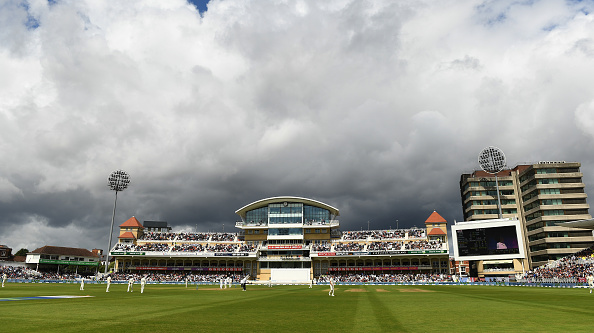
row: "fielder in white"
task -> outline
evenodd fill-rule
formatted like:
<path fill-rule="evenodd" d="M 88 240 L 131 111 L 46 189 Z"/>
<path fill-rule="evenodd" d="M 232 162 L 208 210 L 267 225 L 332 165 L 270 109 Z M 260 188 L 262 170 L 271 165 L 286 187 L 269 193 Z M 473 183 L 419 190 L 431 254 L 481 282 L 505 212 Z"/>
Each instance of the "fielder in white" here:
<path fill-rule="evenodd" d="M 147 281 L 145 276 L 144 275 L 141 279 L 141 293 L 143 293 L 145 286 Z"/>
<path fill-rule="evenodd" d="M 329 296 L 334 296 L 334 281 L 333 277 L 330 277 L 330 287 Z"/>
<path fill-rule="evenodd" d="M 106 292 L 109 292 L 110 287 L 111 283 L 111 276 L 108 276 L 107 279 L 107 283 Z"/>
<path fill-rule="evenodd" d="M 81 279 L 80 290 L 84 291 L 84 279 L 85 281 L 84 277 L 81 277 Z"/>
<path fill-rule="evenodd" d="M 130 277 L 128 281 L 128 287 L 127 292 L 133 292 L 134 277 Z"/>
<path fill-rule="evenodd" d="M 241 283 L 242 291 L 246 291 L 246 285 L 249 278 L 249 275 L 246 275 L 241 281 Z"/>
<path fill-rule="evenodd" d="M 2 288 L 6 287 L 5 286 L 5 283 L 7 279 L 7 277 L 6 273 L 3 273 L 2 278 Z"/>
<path fill-rule="evenodd" d="M 588 286 L 589 284 L 590 293 L 592 293 L 592 289 L 594 288 L 594 277 L 593 275 L 589 275 L 587 278 Z"/>

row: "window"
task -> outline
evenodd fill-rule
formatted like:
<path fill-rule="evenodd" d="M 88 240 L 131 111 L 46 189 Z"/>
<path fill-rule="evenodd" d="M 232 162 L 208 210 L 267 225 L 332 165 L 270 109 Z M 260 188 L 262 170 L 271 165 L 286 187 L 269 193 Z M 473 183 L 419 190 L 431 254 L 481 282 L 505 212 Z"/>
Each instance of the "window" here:
<path fill-rule="evenodd" d="M 559 182 L 559 180 L 557 179 L 539 179 L 538 182 L 538 184 L 546 185 L 549 184 L 558 184 Z"/>
<path fill-rule="evenodd" d="M 543 205 L 560 205 L 562 204 L 562 200 L 560 199 L 553 199 L 549 200 L 542 200 L 541 203 Z"/>
<path fill-rule="evenodd" d="M 560 191 L 560 189 L 541 189 L 540 192 L 540 194 L 561 194 Z"/>
<path fill-rule="evenodd" d="M 542 213 L 543 216 L 562 215 L 564 215 L 564 211 L 562 210 L 544 210 Z"/>
<path fill-rule="evenodd" d="M 265 225 L 268 221 L 268 207 L 263 207 L 256 209 L 246 212 L 246 219 L 245 219 L 248 224 L 252 224 Z"/>

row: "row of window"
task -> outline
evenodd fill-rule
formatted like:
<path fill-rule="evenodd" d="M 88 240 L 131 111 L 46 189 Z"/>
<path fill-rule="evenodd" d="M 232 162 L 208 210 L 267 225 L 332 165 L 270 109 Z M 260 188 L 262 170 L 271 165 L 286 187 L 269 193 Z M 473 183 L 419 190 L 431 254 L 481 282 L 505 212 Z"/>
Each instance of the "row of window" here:
<path fill-rule="evenodd" d="M 587 248 L 592 245 L 590 244 L 592 243 L 572 243 L 561 242 L 557 243 L 545 243 L 532 246 L 530 246 L 530 250 L 532 251 L 536 251 L 548 249 L 553 249 L 572 248 L 579 249 L 583 248 Z M 534 257 L 533 256 L 533 261 L 536 261 Z"/>
<path fill-rule="evenodd" d="M 530 231 L 545 227 L 546 226 L 556 226 L 558 222 L 559 223 L 564 222 L 566 221 L 541 221 L 527 226 L 527 230 Z"/>
<path fill-rule="evenodd" d="M 527 201 L 532 198 L 540 194 L 545 195 L 550 195 L 561 194 L 561 190 L 559 189 L 541 189 L 539 190 L 530 192 L 530 193 L 524 196 L 523 197 L 523 201 Z"/>
<path fill-rule="evenodd" d="M 302 235 L 303 233 L 303 229 L 301 228 L 269 228 L 268 231 L 269 235 L 276 235 L 280 236 L 293 235 Z"/>
<path fill-rule="evenodd" d="M 476 209 L 478 210 L 473 210 L 472 213 L 474 215 L 496 214 L 498 214 L 499 213 L 497 209 Z M 502 209 L 502 214 L 517 214 L 517 209 L 513 208 L 515 209 Z"/>
<path fill-rule="evenodd" d="M 246 221 L 249 223 L 259 223 L 264 224 L 269 223 L 274 224 L 303 223 L 303 221 L 312 222 L 329 221 L 331 218 L 330 211 L 322 208 L 296 203 L 284 202 L 286 203 L 279 203 L 271 204 L 266 207 L 259 208 L 246 212 Z"/>
<path fill-rule="evenodd" d="M 465 190 L 469 187 L 488 187 L 505 186 L 512 186 L 513 182 L 510 180 L 498 180 L 497 184 L 494 180 L 490 180 L 488 181 L 474 181 L 468 182 L 465 186 Z"/>
<path fill-rule="evenodd" d="M 528 237 L 529 241 L 534 241 L 546 238 L 555 237 L 569 237 L 569 233 L 567 232 L 561 232 L 557 231 L 555 232 L 542 232 Z"/>
<path fill-rule="evenodd" d="M 560 199 L 547 199 L 543 200 L 537 200 L 525 206 L 523 210 L 528 211 L 536 207 L 538 207 L 542 205 L 562 205 L 563 201 Z"/>
<path fill-rule="evenodd" d="M 545 168 L 539 169 L 541 168 L 533 170 L 532 170 L 528 172 L 520 177 L 520 182 L 523 182 L 530 178 L 534 177 L 535 174 L 545 174 L 566 173 L 576 173 L 580 172 L 578 168 L 558 168 L 560 169 L 552 168 Z"/>
<path fill-rule="evenodd" d="M 498 192 L 489 190 L 487 191 L 473 191 L 469 192 L 465 195 L 465 199 L 469 199 L 471 195 L 472 196 L 488 196 L 497 197 L 497 193 Z M 511 190 L 501 190 L 499 191 L 500 195 L 513 195 L 515 191 Z"/>
<path fill-rule="evenodd" d="M 542 185 L 559 184 L 559 179 L 535 179 L 522 186 L 520 191 L 525 192 L 534 187 L 537 185 Z"/>
<path fill-rule="evenodd" d="M 479 206 L 488 205 L 498 205 L 497 200 L 474 200 L 467 203 L 467 207 L 469 207 L 473 205 Z M 515 199 L 501 199 L 501 204 L 504 205 L 515 205 L 516 203 Z"/>

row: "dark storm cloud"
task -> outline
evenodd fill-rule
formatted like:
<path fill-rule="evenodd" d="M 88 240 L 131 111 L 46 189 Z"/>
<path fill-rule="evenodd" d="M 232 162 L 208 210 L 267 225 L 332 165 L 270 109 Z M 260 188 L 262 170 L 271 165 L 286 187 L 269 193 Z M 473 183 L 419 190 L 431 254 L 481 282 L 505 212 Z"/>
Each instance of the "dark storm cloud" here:
<path fill-rule="evenodd" d="M 286 195 L 312 198 L 339 208 L 343 230 L 420 226 L 435 209 L 451 223 L 462 218 L 458 184 L 460 174 L 478 168 L 477 157 L 482 148 L 493 144 L 505 151 L 509 165 L 544 160 L 581 161 L 587 193 L 594 191 L 594 157 L 590 151 L 594 138 L 594 59 L 591 51 L 594 38 L 590 4 L 566 2 L 486 2 L 480 5 L 466 1 L 309 1 L 279 2 L 211 1 L 201 13 L 185 0 L 159 2 L 127 1 L 116 6 L 104 1 L 7 1 L 0 8 L 0 168 L 0 241 L 14 248 L 56 245 L 106 248 L 115 194 L 106 185 L 108 174 L 119 168 L 131 173 L 131 186 L 119 194 L 115 226 L 134 215 L 140 220 L 167 220 L 176 230 L 233 231 L 237 209 L 261 198 Z"/>

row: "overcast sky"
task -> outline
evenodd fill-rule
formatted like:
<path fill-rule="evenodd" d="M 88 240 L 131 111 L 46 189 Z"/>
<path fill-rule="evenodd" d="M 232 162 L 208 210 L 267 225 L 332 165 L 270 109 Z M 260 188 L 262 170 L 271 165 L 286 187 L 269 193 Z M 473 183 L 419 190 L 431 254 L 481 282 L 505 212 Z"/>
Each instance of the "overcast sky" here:
<path fill-rule="evenodd" d="M 119 168 L 131 174 L 130 188 L 118 194 L 115 228 L 129 218 L 168 221 L 174 230 L 235 231 L 236 210 L 254 201 L 273 196 L 301 196 L 321 201 L 340 209 L 341 230 L 378 228 L 421 226 L 434 209 L 450 223 L 462 220 L 459 176 L 478 168 L 478 155 L 485 146 L 497 146 L 505 152 L 509 166 L 546 160 L 581 161 L 587 193 L 594 196 L 594 7 L 593 1 L 465 1 L 457 0 L 413 1 L 279 1 L 213 0 L 200 9 L 184 0 L 87 1 L 83 0 L 5 0 L 0 3 L 0 244 L 31 250 L 46 245 L 107 249 L 115 192 L 109 190 L 106 177 Z"/>

